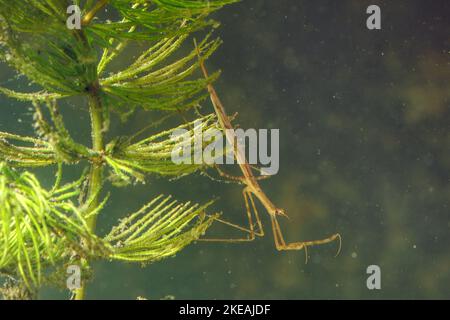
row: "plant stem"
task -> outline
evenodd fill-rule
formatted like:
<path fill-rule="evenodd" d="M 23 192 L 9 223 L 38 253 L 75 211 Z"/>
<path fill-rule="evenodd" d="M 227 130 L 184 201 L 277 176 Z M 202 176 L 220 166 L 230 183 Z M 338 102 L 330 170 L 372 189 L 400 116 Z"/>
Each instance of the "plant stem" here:
<path fill-rule="evenodd" d="M 89 101 L 89 109 L 91 121 L 91 130 L 93 150 L 101 154 L 104 148 L 103 141 L 103 110 L 98 91 L 99 86 L 97 82 L 91 89 L 91 91 L 88 97 Z M 102 161 L 92 162 L 90 172 L 87 199 L 89 206 L 86 212 L 88 214 L 98 206 L 98 198 L 100 190 L 102 186 Z M 75 300 L 83 300 L 85 297 L 85 284 L 83 281 L 81 288 L 77 290 L 75 294 Z M 94 215 L 87 221 L 89 229 L 93 232 L 96 226 L 96 215 Z M 82 262 L 88 267 L 89 262 L 85 258 Z"/>
<path fill-rule="evenodd" d="M 108 4 L 109 0 L 99 0 L 95 5 L 85 16 L 82 21 L 83 26 L 89 25 L 92 20 L 98 12 L 99 11 L 105 6 Z"/>

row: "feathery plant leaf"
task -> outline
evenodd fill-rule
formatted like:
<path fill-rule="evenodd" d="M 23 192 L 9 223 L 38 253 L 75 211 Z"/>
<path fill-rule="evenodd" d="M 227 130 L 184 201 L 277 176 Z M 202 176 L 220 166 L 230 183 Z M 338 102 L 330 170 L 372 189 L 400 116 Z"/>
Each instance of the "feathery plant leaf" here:
<path fill-rule="evenodd" d="M 38 167 L 51 165 L 57 163 L 57 157 L 50 143 L 43 140 L 30 137 L 25 137 L 13 134 L 2 132 L 0 132 L 0 161 L 6 161 L 9 165 L 17 167 Z"/>
<path fill-rule="evenodd" d="M 140 106 L 148 109 L 179 110 L 191 107 L 207 96 L 200 94 L 208 82 L 217 78 L 218 74 L 213 74 L 209 79 L 185 80 L 199 67 L 194 49 L 189 55 L 158 69 L 154 68 L 175 52 L 192 32 L 215 25 L 214 21 L 207 19 L 208 14 L 235 0 L 202 1 L 204 0 L 173 1 L 114 0 L 106 2 L 118 10 L 122 19 L 116 22 L 95 20 L 81 30 L 69 30 L 65 24 L 65 10 L 70 1 L 60 0 L 47 0 L 42 2 L 33 0 L 14 1 L 0 0 L 0 56 L 22 74 L 26 75 L 31 81 L 40 85 L 46 91 L 33 93 L 23 93 L 0 87 L 0 92 L 16 99 L 30 101 L 61 98 L 89 93 L 97 77 L 97 71 L 102 72 L 126 45 L 128 40 L 144 40 L 153 44 L 149 50 L 145 52 L 132 64 L 126 69 L 101 80 L 102 93 L 110 97 L 109 103 L 119 111 Z M 203 56 L 208 57 L 220 44 L 219 40 L 206 41 L 208 37 L 198 45 Z M 95 47 L 104 48 L 103 55 L 99 63 Z M 113 46 L 118 42 L 118 48 Z"/>
<path fill-rule="evenodd" d="M 139 105 L 146 109 L 173 110 L 182 110 L 196 105 L 206 97 L 204 90 L 206 84 L 218 78 L 218 73 L 213 74 L 209 79 L 185 80 L 199 67 L 196 50 L 192 50 L 187 56 L 167 65 L 161 66 L 183 43 L 188 36 L 184 35 L 161 40 L 144 53 L 126 69 L 100 80 L 103 90 L 118 100 L 119 104 L 126 102 Z M 220 44 L 219 40 L 208 41 L 209 35 L 199 45 L 199 50 L 206 59 L 215 51 Z"/>
<path fill-rule="evenodd" d="M 68 2 L 60 0 L 51 0 L 42 1 L 28 0 L 16 1 L 0 0 L 0 31 L 2 40 L 0 44 L 0 56 L 18 71 L 26 76 L 32 81 L 38 84 L 50 93 L 65 96 L 82 93 L 89 85 L 95 81 L 97 75 L 96 70 L 97 55 L 93 47 L 89 45 L 89 40 L 80 32 L 75 32 L 66 28 L 66 13 Z"/>
<path fill-rule="evenodd" d="M 70 200 L 79 193 L 78 189 L 79 183 L 70 184 L 49 192 L 42 188 L 34 175 L 28 172 L 19 173 L 7 167 L 4 163 L 0 163 L 0 272 L 23 280 L 24 284 L 30 289 L 34 289 L 40 285 L 44 274 L 44 269 L 69 260 L 71 253 L 82 254 L 88 256 L 97 256 L 101 252 L 107 252 L 106 246 L 88 228 L 85 220 L 80 211 Z"/>
<path fill-rule="evenodd" d="M 110 233 L 103 239 L 112 244 L 114 248 L 114 253 L 109 257 L 113 259 L 134 262 L 153 262 L 175 254 L 193 241 L 197 240 L 207 229 L 218 215 L 206 216 L 205 209 L 212 203 L 210 202 L 202 206 L 188 202 L 179 204 L 176 200 L 172 200 L 170 196 L 165 197 L 160 195 L 138 211 L 121 220 L 120 224 L 112 229 Z"/>
<path fill-rule="evenodd" d="M 13 98 L 20 101 L 46 101 L 50 100 L 63 98 L 64 96 L 60 94 L 43 92 L 43 91 L 31 93 L 23 93 L 12 90 L 5 88 L 0 87 L 0 93 L 2 93 L 8 97 Z"/>
<path fill-rule="evenodd" d="M 176 35 L 188 34 L 206 27 L 216 25 L 215 21 L 207 19 L 208 15 L 226 5 L 236 2 L 238 0 L 188 0 L 166 1 L 142 0 L 112 0 L 108 2 L 120 13 L 120 15 L 125 19 L 114 22 L 104 23 L 94 23 L 89 27 L 87 32 L 100 43 L 109 43 L 110 38 L 119 39 L 148 40 L 156 41 Z"/>
<path fill-rule="evenodd" d="M 192 161 L 189 163 L 174 163 L 172 158 L 173 154 L 181 152 L 182 147 L 189 146 L 189 153 L 182 156 L 193 160 L 195 154 L 202 154 L 204 146 L 204 141 L 199 144 L 194 142 L 200 133 L 205 137 L 212 136 L 212 132 L 220 132 L 220 127 L 214 114 L 210 114 L 196 120 L 162 132 L 153 135 L 137 142 L 132 143 L 129 139 L 121 139 L 114 141 L 107 146 L 104 158 L 113 171 L 116 177 L 124 182 L 130 182 L 131 177 L 139 181 L 143 182 L 145 178 L 144 173 L 156 173 L 161 175 L 176 176 L 183 176 L 194 172 L 205 167 L 204 163 L 199 164 Z M 221 149 L 219 153 L 212 155 L 217 158 L 224 157 Z M 184 129 L 183 135 L 177 136 L 176 133 Z"/>

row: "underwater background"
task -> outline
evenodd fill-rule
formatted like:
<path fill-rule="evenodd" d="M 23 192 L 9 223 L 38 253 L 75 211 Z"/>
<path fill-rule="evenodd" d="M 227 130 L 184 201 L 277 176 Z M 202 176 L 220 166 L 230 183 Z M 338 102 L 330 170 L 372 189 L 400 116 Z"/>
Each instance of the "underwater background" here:
<path fill-rule="evenodd" d="M 243 128 L 280 128 L 280 169 L 277 175 L 260 183 L 276 205 L 285 209 L 290 219 L 280 219 L 287 241 L 321 239 L 339 231 L 343 240 L 341 253 L 336 258 L 337 243 L 308 248 L 309 260 L 306 265 L 304 251 L 276 252 L 267 214 L 259 207 L 267 235 L 252 242 L 238 244 L 200 243 L 190 245 L 176 256 L 142 268 L 136 265 L 106 262 L 94 263 L 94 277 L 87 290 L 87 299 L 132 299 L 141 296 L 151 299 L 173 298 L 178 299 L 411 299 L 450 298 L 450 30 L 450 2 L 417 0 L 376 1 L 324 0 L 245 0 L 218 11 L 214 17 L 223 24 L 215 32 L 225 43 L 208 62 L 209 69 L 224 71 L 215 86 L 229 114 L 240 113 L 235 121 Z M 213 210 L 223 212 L 223 218 L 242 225 L 246 223 L 242 186 L 217 182 L 199 174 L 172 181 L 150 175 L 146 184 L 123 189 L 110 188 L 111 200 L 99 219 L 97 231 L 104 235 L 119 217 L 138 208 L 159 193 L 173 194 L 177 199 L 203 201 L 219 196 Z M 0 96 L 0 130 L 24 134 L 31 133 L 32 114 L 28 105 Z M 88 114 L 83 99 L 69 99 L 63 111 L 68 127 L 80 141 L 89 141 Z M 125 126 L 115 122 L 111 134 L 130 134 L 153 120 L 147 113 L 136 112 Z M 11 82 L 19 89 L 27 88 L 27 81 L 4 64 L 0 64 L 0 84 L 7 87 Z M 366 29 L 366 7 L 374 3 L 381 7 L 382 30 Z M 366 269 L 370 264 L 381 267 L 381 290 L 368 290 Z M 209 236 L 242 236 L 227 228 L 213 226 L 208 232 Z M 68 298 L 68 292 L 45 288 L 39 298 Z M 54 170 L 40 170 L 40 176 L 49 186 L 54 178 Z M 208 100 L 203 103 L 204 114 L 213 110 Z"/>

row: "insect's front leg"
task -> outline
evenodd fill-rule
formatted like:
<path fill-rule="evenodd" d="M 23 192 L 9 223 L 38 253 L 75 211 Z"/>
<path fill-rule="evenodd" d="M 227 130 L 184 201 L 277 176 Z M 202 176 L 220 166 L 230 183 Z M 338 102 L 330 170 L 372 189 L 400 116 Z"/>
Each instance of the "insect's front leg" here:
<path fill-rule="evenodd" d="M 237 176 L 231 175 L 225 172 L 221 169 L 220 169 L 218 165 L 215 165 L 215 168 L 218 172 L 221 177 L 238 183 L 241 184 L 245 183 L 244 182 L 244 177 L 240 176 Z"/>

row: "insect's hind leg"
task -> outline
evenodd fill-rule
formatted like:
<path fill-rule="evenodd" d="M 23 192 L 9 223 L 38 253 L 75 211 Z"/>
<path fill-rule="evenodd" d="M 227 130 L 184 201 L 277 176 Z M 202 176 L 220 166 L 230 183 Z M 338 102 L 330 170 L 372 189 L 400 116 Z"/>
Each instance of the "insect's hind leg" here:
<path fill-rule="evenodd" d="M 243 189 L 243 194 L 245 202 L 247 214 L 249 222 L 250 228 L 253 232 L 253 237 L 255 235 L 260 237 L 264 237 L 264 232 L 261 220 L 258 213 L 252 193 L 248 188 Z M 249 199 L 253 210 L 256 221 L 256 223 L 258 227 L 258 232 L 254 231 L 254 226 L 251 214 L 251 208 L 250 210 Z"/>
<path fill-rule="evenodd" d="M 299 242 L 286 243 L 282 234 L 280 226 L 275 215 L 271 215 L 272 230 L 273 232 L 276 249 L 280 251 L 293 250 L 300 250 L 305 249 L 305 264 L 308 260 L 308 255 L 307 250 L 308 246 L 327 244 L 333 242 L 337 240 L 339 241 L 339 245 L 338 250 L 335 256 L 339 255 L 341 248 L 341 237 L 338 233 L 326 238 L 318 240 L 305 241 Z"/>
<path fill-rule="evenodd" d="M 249 235 L 245 238 L 201 238 L 197 241 L 212 242 L 225 242 L 229 243 L 238 242 L 246 242 L 253 241 L 256 235 L 260 237 L 264 236 L 264 232 L 260 218 L 251 192 L 246 188 L 243 191 L 243 195 L 245 203 L 246 210 L 249 227 L 247 228 L 238 225 L 219 218 L 215 218 L 215 220 L 221 223 L 232 227 L 239 230 L 247 233 Z M 256 221 L 256 224 L 259 230 L 255 230 L 255 226 L 253 222 L 251 207 L 253 210 Z"/>

